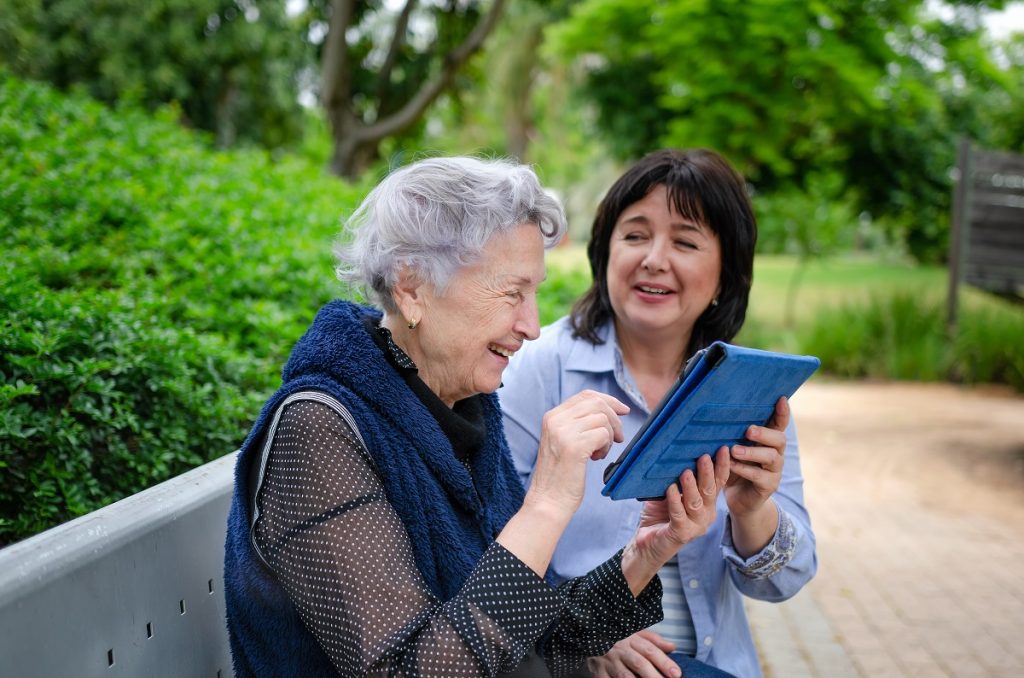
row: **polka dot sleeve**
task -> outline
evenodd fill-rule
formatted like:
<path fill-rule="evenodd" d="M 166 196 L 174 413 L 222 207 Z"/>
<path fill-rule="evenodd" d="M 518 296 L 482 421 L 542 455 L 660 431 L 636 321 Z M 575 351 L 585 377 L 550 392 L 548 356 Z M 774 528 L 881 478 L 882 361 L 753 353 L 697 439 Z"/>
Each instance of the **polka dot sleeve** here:
<path fill-rule="evenodd" d="M 491 544 L 457 596 L 443 603 L 430 593 L 416 567 L 407 531 L 387 499 L 366 450 L 339 414 L 321 402 L 301 401 L 286 405 L 274 436 L 257 498 L 259 512 L 254 528 L 254 542 L 341 675 L 490 676 L 513 669 L 543 635 L 548 664 L 557 673 L 577 667 L 587 654 L 602 654 L 618 639 L 646 626 L 624 610 L 646 609 L 644 602 L 653 584 L 634 602 L 615 557 L 586 577 L 568 582 L 556 591 L 499 544 Z M 660 588 L 658 584 L 655 608 L 660 619 Z M 602 626 L 590 624 L 594 617 L 607 617 Z"/>
<path fill-rule="evenodd" d="M 586 657 L 605 655 L 617 641 L 663 620 L 662 587 L 659 577 L 654 577 L 638 597 L 634 597 L 622 572 L 620 552 L 587 574 L 567 581 L 558 589 L 567 602 L 556 624 L 544 639 L 542 653 L 554 677 L 573 674 Z"/>

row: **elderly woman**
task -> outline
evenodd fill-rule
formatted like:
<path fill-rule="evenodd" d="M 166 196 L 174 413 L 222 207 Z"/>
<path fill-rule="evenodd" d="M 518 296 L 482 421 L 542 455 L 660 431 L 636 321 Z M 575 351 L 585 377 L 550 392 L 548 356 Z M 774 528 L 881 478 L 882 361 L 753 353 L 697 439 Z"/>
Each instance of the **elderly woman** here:
<path fill-rule="evenodd" d="M 631 438 L 677 379 L 688 358 L 717 340 L 731 341 L 743 324 L 752 280 L 756 222 L 743 180 L 719 154 L 705 150 L 662 150 L 651 153 L 629 168 L 609 189 L 597 211 L 587 249 L 594 283 L 566 317 L 551 325 L 512 362 L 499 392 L 510 448 L 524 483 L 536 482 L 537 452 L 545 409 L 582 390 L 595 389 L 629 403 L 630 411 L 622 420 L 625 437 Z M 816 572 L 815 540 L 804 503 L 796 436 L 783 398 L 769 427 L 752 426 L 747 436 L 752 443 L 730 449 L 730 479 L 719 501 L 718 517 L 707 534 L 682 548 L 659 574 L 664 587 L 664 622 L 618 643 L 606 656 L 587 660 L 591 674 L 600 677 L 626 675 L 655 676 L 694 676 L 732 674 L 745 677 L 760 675 L 760 667 L 743 607 L 742 596 L 778 602 L 795 594 Z M 604 467 L 618 456 L 622 446 L 616 445 L 605 461 L 588 466 L 585 496 L 553 557 L 550 578 L 557 583 L 586 571 L 624 545 L 642 517 L 638 502 L 615 502 L 601 495 Z"/>
<path fill-rule="evenodd" d="M 393 173 L 372 192 L 350 220 L 351 243 L 340 255 L 339 275 L 362 284 L 383 312 L 346 302 L 328 303 L 296 346 L 283 372 L 283 387 L 269 399 L 240 452 L 226 548 L 225 575 L 228 622 L 236 676 L 402 675 L 407 676 L 490 676 L 513 670 L 529 652 L 538 651 L 556 675 L 661 618 L 657 571 L 680 546 L 702 534 L 714 522 L 716 497 L 728 478 L 727 457 L 702 458 L 696 477 L 688 471 L 662 502 L 647 503 L 630 543 L 592 570 L 554 590 L 543 578 L 558 539 L 581 500 L 587 463 L 623 438 L 619 417 L 629 409 L 612 396 L 583 391 L 550 410 L 540 427 L 532 485 L 525 497 L 508 454 L 495 392 L 511 356 L 539 332 L 535 294 L 544 276 L 543 249 L 560 238 L 566 225 L 559 203 L 544 193 L 530 169 L 505 162 L 453 158 L 422 161 Z"/>

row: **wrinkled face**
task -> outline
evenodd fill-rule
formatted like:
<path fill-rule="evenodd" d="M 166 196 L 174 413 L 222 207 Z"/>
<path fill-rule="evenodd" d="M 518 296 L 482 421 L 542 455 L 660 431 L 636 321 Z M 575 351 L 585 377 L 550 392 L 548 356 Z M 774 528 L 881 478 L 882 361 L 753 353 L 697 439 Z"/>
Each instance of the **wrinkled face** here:
<path fill-rule="evenodd" d="M 477 393 L 491 393 L 499 387 L 502 373 L 513 353 L 519 349 L 524 341 L 539 336 L 537 288 L 545 276 L 543 239 L 539 228 L 532 224 L 524 224 L 492 237 L 486 247 L 482 259 L 459 270 L 452 278 L 443 295 L 436 295 L 428 284 L 420 287 L 422 319 L 420 324 L 411 334 L 416 355 L 412 354 L 424 381 L 448 405 Z"/>
<path fill-rule="evenodd" d="M 665 186 L 656 186 L 647 196 L 623 210 L 611 235 L 607 280 L 608 290 L 620 340 L 645 342 L 663 340 L 688 344 L 695 323 L 718 293 L 721 268 L 721 251 L 719 239 L 707 226 L 682 217 L 671 207 Z"/>

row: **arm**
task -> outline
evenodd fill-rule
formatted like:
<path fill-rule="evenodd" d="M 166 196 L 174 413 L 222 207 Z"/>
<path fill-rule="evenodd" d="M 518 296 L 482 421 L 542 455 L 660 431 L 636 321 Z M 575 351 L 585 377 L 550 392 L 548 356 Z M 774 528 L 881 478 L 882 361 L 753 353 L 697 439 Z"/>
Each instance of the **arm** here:
<path fill-rule="evenodd" d="M 308 626 L 342 675 L 394 670 L 403 675 L 491 675 L 512 668 L 559 613 L 563 604 L 557 593 L 499 544 L 491 545 L 457 596 L 442 602 L 431 595 L 415 565 L 407 532 L 386 497 L 366 453 L 342 419 L 324 405 L 297 402 L 285 410 L 274 441 L 259 501 L 261 512 L 255 531 L 256 543 Z"/>
<path fill-rule="evenodd" d="M 488 550 L 457 596 L 443 603 L 431 596 L 416 568 L 407 533 L 387 499 L 365 451 L 339 415 L 317 403 L 297 403 L 286 408 L 276 434 L 258 502 L 261 512 L 255 529 L 256 542 L 306 624 L 341 673 L 354 676 L 370 671 L 396 670 L 403 675 L 489 675 L 512 668 L 556 618 L 563 623 L 552 631 L 552 657 L 563 666 L 573 666 L 610 632 L 607 645 L 660 617 L 660 588 L 656 583 L 636 599 L 619 566 L 600 568 L 559 594 L 538 577 L 551 553 L 543 544 L 558 537 L 530 539 L 553 529 L 537 520 L 561 520 L 567 504 L 563 484 L 540 481 L 529 506 L 514 518 Z M 549 429 L 544 479 L 557 467 L 585 464 L 565 441 L 581 441 L 593 427 L 593 410 L 564 408 Z M 593 406 L 594 394 L 579 399 Z M 616 603 L 608 607 L 609 591 Z"/>
<path fill-rule="evenodd" d="M 570 604 L 555 629 L 562 635 L 544 648 L 549 655 L 552 650 L 573 661 L 548 661 L 554 676 L 563 675 L 565 665 L 572 666 L 585 658 L 605 655 L 620 637 L 628 647 L 649 642 L 646 638 L 629 635 L 661 620 L 660 597 L 660 582 L 654 575 L 684 544 L 704 534 L 715 521 L 718 496 L 729 478 L 729 453 L 723 446 L 713 462 L 707 454 L 698 460 L 697 473 L 688 470 L 668 489 L 664 500 L 645 502 L 638 529 L 630 543 L 618 554 L 586 576 L 566 582 L 580 595 L 576 604 Z M 663 661 L 655 663 L 665 669 L 668 675 L 678 675 L 678 669 L 661 652 Z M 601 585 L 578 583 L 602 572 Z M 656 615 L 645 616 L 639 612 L 652 604 L 656 605 Z M 653 666 L 647 666 L 648 675 L 657 675 Z M 632 665 L 622 662 L 622 670 L 633 669 Z M 651 590 L 656 581 L 657 597 Z M 619 620 L 615 626 L 610 620 Z"/>
<path fill-rule="evenodd" d="M 777 601 L 792 597 L 816 572 L 815 540 L 803 498 L 803 485 L 795 427 L 790 420 L 788 403 L 780 403 L 775 419 L 768 427 L 751 427 L 759 430 L 750 438 L 762 447 L 747 447 L 743 456 L 734 457 L 733 474 L 726 492 L 729 509 L 723 540 L 723 551 L 727 561 L 727 569 L 735 585 L 746 595 L 763 600 Z"/>

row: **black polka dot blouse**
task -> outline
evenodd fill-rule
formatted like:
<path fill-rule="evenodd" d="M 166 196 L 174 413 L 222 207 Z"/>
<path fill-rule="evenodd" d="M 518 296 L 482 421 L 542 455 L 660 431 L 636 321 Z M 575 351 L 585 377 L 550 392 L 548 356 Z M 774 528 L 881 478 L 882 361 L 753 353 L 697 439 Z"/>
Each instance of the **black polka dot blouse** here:
<path fill-rule="evenodd" d="M 554 589 L 501 545 L 492 543 L 458 594 L 445 602 L 432 596 L 414 563 L 409 535 L 386 497 L 367 451 L 340 414 L 322 402 L 300 400 L 285 406 L 274 434 L 260 485 L 253 533 L 255 545 L 342 676 L 378 675 L 467 677 L 492 676 L 512 670 L 531 650 L 538 649 L 554 676 L 569 674 L 588 656 L 604 655 L 615 641 L 661 620 L 661 583 L 656 577 L 635 600 L 621 572 L 621 552 L 589 574 Z"/>

